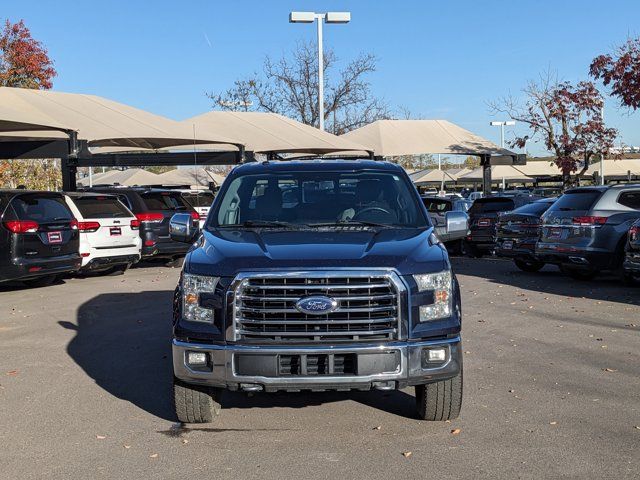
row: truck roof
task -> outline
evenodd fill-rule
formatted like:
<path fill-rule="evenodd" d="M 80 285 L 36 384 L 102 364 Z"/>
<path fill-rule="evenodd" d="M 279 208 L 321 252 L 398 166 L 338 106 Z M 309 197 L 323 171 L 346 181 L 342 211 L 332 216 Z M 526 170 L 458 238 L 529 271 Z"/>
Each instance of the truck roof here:
<path fill-rule="evenodd" d="M 399 165 L 388 162 L 365 159 L 350 160 L 342 159 L 322 159 L 320 160 L 297 160 L 275 161 L 253 162 L 243 164 L 234 168 L 231 173 L 254 174 L 289 171 L 346 171 L 369 170 L 380 170 L 399 173 L 404 170 Z"/>

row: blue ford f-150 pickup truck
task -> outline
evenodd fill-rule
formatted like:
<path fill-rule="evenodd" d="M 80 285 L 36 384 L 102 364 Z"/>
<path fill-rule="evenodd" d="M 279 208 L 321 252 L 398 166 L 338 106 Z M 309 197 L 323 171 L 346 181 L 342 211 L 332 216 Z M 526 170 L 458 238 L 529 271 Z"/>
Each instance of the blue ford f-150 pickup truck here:
<path fill-rule="evenodd" d="M 194 227 L 190 214 L 176 214 L 170 223 L 172 239 L 192 243 L 175 293 L 173 354 L 175 410 L 180 422 L 210 422 L 219 409 L 218 397 L 223 389 L 253 392 L 261 391 L 388 390 L 415 386 L 418 416 L 427 420 L 445 420 L 457 417 L 461 407 L 463 382 L 461 340 L 461 294 L 445 248 L 437 240 L 424 205 L 406 173 L 398 165 L 370 160 L 310 160 L 249 163 L 235 167 L 221 187 L 202 230 Z M 446 227 L 453 233 L 467 228 L 466 217 L 461 212 L 447 212 Z"/>

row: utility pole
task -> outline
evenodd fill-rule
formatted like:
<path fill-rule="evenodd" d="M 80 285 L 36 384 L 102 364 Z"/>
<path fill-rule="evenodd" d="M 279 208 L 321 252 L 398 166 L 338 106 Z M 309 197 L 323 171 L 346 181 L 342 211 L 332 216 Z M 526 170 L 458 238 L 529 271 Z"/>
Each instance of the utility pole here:
<path fill-rule="evenodd" d="M 289 23 L 310 23 L 317 22 L 318 75 L 318 105 L 319 129 L 325 131 L 324 118 L 324 71 L 323 48 L 323 23 L 349 23 L 351 19 L 351 12 L 329 12 L 325 13 L 305 12 L 291 12 L 289 18 Z"/>

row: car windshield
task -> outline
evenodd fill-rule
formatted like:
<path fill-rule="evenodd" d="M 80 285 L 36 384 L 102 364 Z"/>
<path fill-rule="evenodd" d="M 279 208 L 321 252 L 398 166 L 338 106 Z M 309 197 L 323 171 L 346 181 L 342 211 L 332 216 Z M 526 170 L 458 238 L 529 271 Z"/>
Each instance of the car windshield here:
<path fill-rule="evenodd" d="M 18 219 L 23 220 L 33 220 L 39 222 L 43 222 L 63 220 L 68 221 L 73 219 L 73 215 L 65 203 L 62 197 L 36 194 L 25 194 L 14 198 L 11 204 L 16 213 Z"/>
<path fill-rule="evenodd" d="M 208 227 L 287 227 L 291 228 L 351 225 L 390 227 L 412 227 L 419 228 L 429 226 L 429 221 L 418 204 L 419 199 L 408 181 L 398 174 L 382 171 L 345 172 L 341 171 L 306 171 L 286 171 L 275 173 L 241 175 L 232 180 L 223 191 L 215 215 L 210 215 Z"/>
<path fill-rule="evenodd" d="M 80 212 L 83 218 L 124 218 L 131 217 L 132 213 L 115 197 L 107 196 L 80 196 L 72 199 L 74 203 Z"/>
<path fill-rule="evenodd" d="M 502 197 L 494 197 L 492 198 L 483 198 L 475 200 L 469 210 L 469 214 L 486 213 L 492 213 L 512 210 L 515 205 L 513 199 Z"/>
<path fill-rule="evenodd" d="M 552 202 L 548 202 L 535 202 L 525 205 L 513 210 L 512 214 L 523 214 L 542 215 L 552 204 Z"/>
<path fill-rule="evenodd" d="M 195 207 L 210 207 L 213 202 L 214 198 L 214 194 L 208 191 L 206 192 L 188 192 L 182 193 L 183 198 L 185 198 L 189 204 Z"/>
<path fill-rule="evenodd" d="M 442 213 L 447 212 L 452 210 L 452 202 L 447 200 L 434 198 L 423 198 L 423 202 L 429 213 Z"/>
<path fill-rule="evenodd" d="M 171 192 L 146 192 L 141 195 L 147 208 L 150 210 L 185 210 L 190 208 L 186 202 L 179 193 Z"/>
<path fill-rule="evenodd" d="M 590 190 L 587 189 L 583 190 L 577 190 L 563 194 L 553 205 L 548 211 L 582 211 L 589 210 L 596 201 L 601 195 L 600 190 Z"/>

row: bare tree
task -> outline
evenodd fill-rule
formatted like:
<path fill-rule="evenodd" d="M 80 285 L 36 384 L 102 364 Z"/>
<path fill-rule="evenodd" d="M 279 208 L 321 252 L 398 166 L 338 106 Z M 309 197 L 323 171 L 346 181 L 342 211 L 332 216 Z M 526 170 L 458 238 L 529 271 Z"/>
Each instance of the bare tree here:
<path fill-rule="evenodd" d="M 574 85 L 568 82 L 558 82 L 551 74 L 547 74 L 538 82 L 530 82 L 523 90 L 526 102 L 522 107 L 516 98 L 509 96 L 489 105 L 494 113 L 506 114 L 512 119 L 529 126 L 530 135 L 518 137 L 510 145 L 522 148 L 530 137 L 540 137 L 548 150 L 555 154 L 554 161 L 562 175 L 565 187 L 578 183 L 581 176 L 587 169 L 593 155 L 609 155 L 617 136 L 617 130 L 606 127 L 602 116 L 603 98 L 593 83 L 583 81 Z"/>
<path fill-rule="evenodd" d="M 254 111 L 264 111 L 285 115 L 309 125 L 319 126 L 318 99 L 318 65 L 315 44 L 300 42 L 290 54 L 274 60 L 270 56 L 265 58 L 261 74 L 256 73 L 244 79 L 236 80 L 231 88 L 222 93 L 213 93 L 207 94 L 214 102 L 214 107 L 220 107 L 227 110 Z M 350 62 L 342 69 L 337 71 L 337 58 L 332 50 L 327 50 L 324 56 L 325 85 L 324 114 L 327 130 L 336 134 L 341 134 L 382 118 L 391 118 L 391 113 L 386 102 L 373 96 L 370 84 L 366 77 L 376 70 L 376 58 L 370 54 L 362 54 Z"/>

